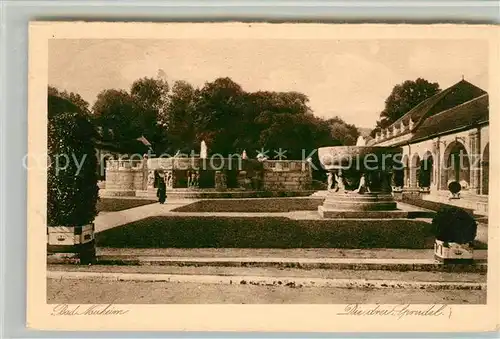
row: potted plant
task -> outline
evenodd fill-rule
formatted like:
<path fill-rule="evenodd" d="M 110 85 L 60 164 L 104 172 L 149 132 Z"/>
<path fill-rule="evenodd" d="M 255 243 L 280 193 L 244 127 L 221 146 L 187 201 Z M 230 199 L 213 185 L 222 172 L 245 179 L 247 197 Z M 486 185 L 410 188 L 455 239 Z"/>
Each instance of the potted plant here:
<path fill-rule="evenodd" d="M 81 263 L 91 263 L 95 258 L 94 219 L 97 214 L 96 205 L 98 198 L 98 185 L 97 160 L 94 142 L 95 130 L 86 114 L 70 104 L 65 99 L 49 96 L 48 133 L 48 152 L 49 164 L 47 176 L 47 253 L 78 253 Z M 58 101 L 65 101 L 64 105 L 54 105 L 53 102 Z"/>
<path fill-rule="evenodd" d="M 452 181 L 448 184 L 448 188 L 451 194 L 449 198 L 450 199 L 460 199 L 460 192 L 462 188 L 461 184 L 457 181 Z"/>
<path fill-rule="evenodd" d="M 436 214 L 432 221 L 435 238 L 435 244 L 434 248 L 435 258 L 441 262 L 446 263 L 463 263 L 472 262 L 473 256 L 473 242 L 476 236 L 477 230 L 477 223 L 473 216 L 463 209 L 452 206 L 441 207 Z"/>

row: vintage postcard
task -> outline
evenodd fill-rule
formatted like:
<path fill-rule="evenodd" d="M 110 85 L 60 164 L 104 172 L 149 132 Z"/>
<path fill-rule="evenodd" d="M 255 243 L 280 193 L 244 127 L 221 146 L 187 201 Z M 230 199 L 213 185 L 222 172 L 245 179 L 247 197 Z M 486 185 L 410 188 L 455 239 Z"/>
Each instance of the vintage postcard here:
<path fill-rule="evenodd" d="M 499 28 L 492 25 L 362 25 L 227 23 L 124 23 L 34 22 L 30 23 L 29 66 L 28 241 L 27 324 L 28 328 L 72 330 L 376 332 L 395 331 L 427 332 L 492 331 L 498 327 L 498 225 L 493 221 L 498 219 L 499 165 L 489 146 L 499 143 Z"/>

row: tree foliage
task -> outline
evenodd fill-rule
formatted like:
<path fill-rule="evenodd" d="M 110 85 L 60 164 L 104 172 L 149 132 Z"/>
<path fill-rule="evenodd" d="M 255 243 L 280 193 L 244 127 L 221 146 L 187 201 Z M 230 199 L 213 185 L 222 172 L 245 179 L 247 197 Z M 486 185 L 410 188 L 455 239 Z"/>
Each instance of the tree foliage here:
<path fill-rule="evenodd" d="M 338 140 L 341 145 L 355 145 L 360 134 L 358 129 L 355 125 L 345 123 L 340 117 L 335 117 L 327 120 L 328 125 L 329 125 L 332 137 L 336 140 Z"/>
<path fill-rule="evenodd" d="M 105 140 L 121 142 L 140 137 L 143 133 L 139 112 L 139 108 L 130 94 L 123 90 L 108 89 L 102 91 L 98 94 L 97 99 L 92 108 L 96 124 L 102 129 L 102 135 Z"/>
<path fill-rule="evenodd" d="M 66 91 L 67 90 L 59 91 L 56 87 L 50 86 L 48 86 L 48 92 L 49 96 L 57 97 L 61 98 L 66 99 L 71 103 L 78 107 L 78 108 L 81 112 L 85 114 L 89 112 L 89 103 L 80 96 L 80 94 Z"/>
<path fill-rule="evenodd" d="M 134 107 L 137 111 L 136 114 L 138 121 L 138 127 L 141 131 L 141 135 L 145 137 L 156 149 L 160 148 L 164 145 L 166 138 L 166 131 L 160 123 L 163 119 L 168 102 L 169 85 L 166 80 L 159 78 L 152 78 L 144 77 L 134 82 L 131 87 L 130 94 L 134 103 Z"/>
<path fill-rule="evenodd" d="M 297 92 L 278 92 L 268 91 L 246 92 L 240 85 L 229 78 L 218 78 L 197 88 L 185 81 L 175 81 L 171 87 L 161 76 L 154 78 L 141 78 L 134 82 L 129 91 L 113 89 L 107 89 L 100 92 L 92 108 L 94 121 L 101 131 L 104 139 L 116 142 L 131 140 L 144 136 L 153 144 L 154 151 L 158 154 L 165 152 L 172 155 L 179 151 L 184 153 L 197 152 L 202 139 L 206 142 L 211 153 L 226 155 L 247 151 L 248 156 L 256 156 L 256 150 L 267 149 L 271 158 L 274 156 L 273 151 L 280 148 L 287 151 L 285 155 L 287 159 L 302 159 L 303 150 L 308 154 L 318 147 L 339 144 L 354 145 L 359 134 L 355 126 L 347 124 L 338 117 L 328 120 L 314 116 L 309 104 L 309 99 L 305 94 Z"/>
<path fill-rule="evenodd" d="M 422 78 L 418 78 L 415 80 L 408 80 L 395 86 L 385 102 L 385 108 L 380 114 L 380 118 L 376 124 L 376 128 L 371 133 L 372 137 L 382 129 L 389 126 L 416 106 L 423 101 L 431 97 L 440 91 L 439 83 L 432 83 Z"/>
<path fill-rule="evenodd" d="M 176 81 L 172 87 L 171 91 L 168 98 L 165 114 L 160 117 L 160 125 L 167 133 L 166 143 L 164 148 L 170 152 L 178 150 L 189 151 L 195 148 L 196 133 L 194 129 L 195 109 L 195 99 L 198 95 L 198 91 L 190 84 L 184 81 Z"/>
<path fill-rule="evenodd" d="M 197 141 L 205 140 L 212 152 L 224 154 L 234 153 L 236 146 L 235 141 L 238 135 L 239 129 L 236 125 L 246 122 L 241 120 L 242 115 L 244 115 L 245 107 L 244 92 L 240 85 L 228 78 L 219 78 L 212 82 L 206 83 L 197 93 L 194 104 L 194 125 Z"/>

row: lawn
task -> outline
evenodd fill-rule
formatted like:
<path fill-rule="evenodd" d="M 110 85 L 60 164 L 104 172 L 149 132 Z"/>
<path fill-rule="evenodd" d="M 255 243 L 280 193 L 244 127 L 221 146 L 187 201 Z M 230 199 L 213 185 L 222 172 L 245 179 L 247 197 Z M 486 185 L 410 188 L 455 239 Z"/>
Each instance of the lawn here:
<path fill-rule="evenodd" d="M 394 219 L 388 220 L 355 220 L 351 219 L 321 220 L 294 220 L 283 217 L 241 217 L 195 216 L 159 216 L 144 219 L 119 227 L 101 232 L 96 237 L 97 245 L 101 247 L 128 248 L 361 248 L 406 248 L 410 249 L 433 248 L 433 241 L 430 224 L 420 220 Z"/>
<path fill-rule="evenodd" d="M 301 211 L 309 210 L 310 211 L 316 211 L 323 202 L 325 198 L 293 197 L 286 198 L 263 198 L 241 199 L 220 199 L 202 200 L 174 209 L 175 212 L 244 212 L 248 213 L 259 212 L 278 212 Z"/>
<path fill-rule="evenodd" d="M 145 199 L 117 198 L 100 198 L 97 203 L 97 208 L 98 212 L 111 212 L 124 210 L 145 205 L 151 204 L 156 202 L 156 200 Z"/>

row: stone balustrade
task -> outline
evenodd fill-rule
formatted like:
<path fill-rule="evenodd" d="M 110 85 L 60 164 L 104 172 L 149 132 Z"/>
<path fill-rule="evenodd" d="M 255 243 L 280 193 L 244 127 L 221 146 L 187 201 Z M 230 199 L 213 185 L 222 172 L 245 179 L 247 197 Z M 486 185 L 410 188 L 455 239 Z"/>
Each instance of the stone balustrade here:
<path fill-rule="evenodd" d="M 167 189 L 181 188 L 186 189 L 209 189 L 222 190 L 233 189 L 279 191 L 299 191 L 309 189 L 312 181 L 310 164 L 304 161 L 290 160 L 271 160 L 259 161 L 255 159 L 225 158 L 212 158 L 208 159 L 192 158 L 155 158 L 140 160 L 108 160 L 106 168 L 106 179 L 105 190 L 129 192 L 155 189 L 155 183 L 158 178 L 156 173 L 164 173 L 167 183 Z"/>

